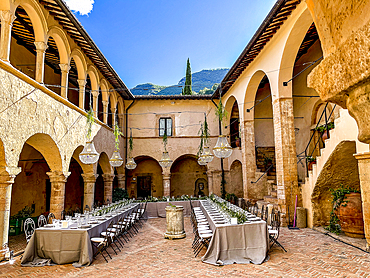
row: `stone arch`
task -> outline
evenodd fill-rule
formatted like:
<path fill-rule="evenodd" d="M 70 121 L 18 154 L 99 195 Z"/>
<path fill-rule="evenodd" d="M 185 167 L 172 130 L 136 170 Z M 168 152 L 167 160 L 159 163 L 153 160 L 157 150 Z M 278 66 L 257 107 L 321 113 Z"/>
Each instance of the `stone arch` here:
<path fill-rule="evenodd" d="M 109 87 L 107 82 L 106 79 L 102 79 L 100 82 L 100 86 L 102 95 L 102 100 L 105 101 L 109 101 Z"/>
<path fill-rule="evenodd" d="M 46 35 L 48 31 L 48 27 L 46 19 L 44 15 L 41 7 L 39 3 L 38 3 L 34 0 L 16 0 L 14 3 L 13 8 L 12 6 L 11 10 L 14 14 L 18 6 L 21 6 L 27 13 L 31 20 L 35 37 L 35 41 L 40 42 L 44 42 L 46 38 Z"/>
<path fill-rule="evenodd" d="M 49 37 L 53 38 L 57 46 L 59 54 L 60 62 L 60 64 L 68 64 L 69 66 L 70 61 L 70 57 L 71 51 L 69 43 L 66 35 L 64 31 L 58 26 L 52 26 L 47 34 L 46 43 L 47 43 Z"/>
<path fill-rule="evenodd" d="M 294 66 L 298 51 L 307 32 L 313 22 L 313 19 L 310 12 L 307 7 L 303 10 L 291 29 L 288 37 L 285 43 L 280 62 L 278 76 L 278 91 L 279 97 L 292 97 L 292 82 L 288 83 L 288 86 L 283 86 L 283 82 L 285 82 L 291 79 L 293 74 Z"/>
<path fill-rule="evenodd" d="M 62 159 L 59 148 L 52 138 L 47 134 L 41 133 L 37 133 L 28 138 L 25 142 L 26 143 L 31 146 L 39 152 L 40 152 L 46 161 L 51 171 L 63 171 L 63 166 Z"/>
<path fill-rule="evenodd" d="M 312 111 L 311 120 L 311 125 L 313 125 L 317 124 L 318 121 L 320 116 L 319 113 L 320 109 L 325 107 L 326 103 L 321 100 L 318 100 L 313 107 Z M 331 102 L 330 104 L 329 102 L 327 108 L 329 111 L 329 113 L 333 110 Z M 334 112 L 333 112 L 329 120 L 327 121 L 334 121 Z"/>
<path fill-rule="evenodd" d="M 245 94 L 243 111 L 244 109 L 244 121 L 249 120 L 253 120 L 254 118 L 254 109 L 252 108 L 254 105 L 257 92 L 259 86 L 266 73 L 260 69 L 253 74 L 248 83 Z"/>
<path fill-rule="evenodd" d="M 109 162 L 109 158 L 107 154 L 104 152 L 103 151 L 100 155 L 99 160 L 98 162 L 104 174 L 112 174 L 113 172 L 112 168 Z"/>
<path fill-rule="evenodd" d="M 330 189 L 338 189 L 342 183 L 346 187 L 348 186 L 360 190 L 360 184 L 357 159 L 352 155 L 356 153 L 356 141 L 343 141 L 338 144 L 329 157 L 322 169 L 314 186 L 311 197 L 313 222 L 313 226 L 329 225 L 330 213 L 332 209 L 331 198 L 332 200 Z"/>
<path fill-rule="evenodd" d="M 196 155 L 191 154 L 185 154 L 178 157 L 173 163 L 170 169 L 171 173 L 171 196 L 192 195 L 194 194 L 196 181 L 201 178 L 208 180 L 207 175 L 207 166 L 202 166 L 198 164 Z M 208 184 L 204 187 L 204 195 L 209 195 Z"/>
<path fill-rule="evenodd" d="M 109 102 L 111 103 L 111 107 L 115 109 L 113 110 L 116 110 L 117 104 L 117 93 L 115 91 L 111 90 L 109 90 Z M 114 112 L 117 113 L 117 111 Z"/>
<path fill-rule="evenodd" d="M 77 68 L 78 75 L 78 79 L 83 80 L 87 79 L 86 78 L 87 70 L 87 65 L 86 60 L 81 50 L 77 48 L 74 48 L 71 53 L 71 59 L 73 58 Z"/>
<path fill-rule="evenodd" d="M 92 65 L 88 65 L 87 70 L 87 74 L 89 75 L 91 83 L 91 90 L 94 92 L 99 90 L 99 75 L 97 69 Z"/>
<path fill-rule="evenodd" d="M 230 168 L 230 182 L 225 184 L 225 189 L 227 193 L 234 193 L 237 197 L 242 198 L 243 196 L 243 182 L 242 167 L 242 163 L 238 160 L 234 160 L 231 165 Z"/>
<path fill-rule="evenodd" d="M 142 197 L 142 198 L 147 197 L 150 189 L 150 195 L 154 197 L 159 197 L 163 196 L 163 186 L 162 169 L 157 160 L 150 156 L 144 155 L 134 157 L 137 167 L 133 170 L 127 170 L 127 189 L 130 196 L 135 198 Z"/>

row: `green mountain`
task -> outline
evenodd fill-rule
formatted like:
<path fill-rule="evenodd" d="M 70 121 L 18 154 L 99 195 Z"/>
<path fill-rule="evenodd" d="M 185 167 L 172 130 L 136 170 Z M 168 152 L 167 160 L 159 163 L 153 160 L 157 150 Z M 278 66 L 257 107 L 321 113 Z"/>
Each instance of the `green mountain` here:
<path fill-rule="evenodd" d="M 230 69 L 224 68 L 220 69 L 216 69 L 204 70 L 198 72 L 192 73 L 192 90 L 197 93 L 202 94 L 212 94 L 217 87 L 218 86 L 214 84 L 219 84 L 229 70 Z M 185 76 L 176 85 L 166 86 L 162 86 L 149 83 L 142 84 L 138 85 L 131 89 L 132 95 L 180 95 L 182 92 L 182 88 L 185 82 Z"/>

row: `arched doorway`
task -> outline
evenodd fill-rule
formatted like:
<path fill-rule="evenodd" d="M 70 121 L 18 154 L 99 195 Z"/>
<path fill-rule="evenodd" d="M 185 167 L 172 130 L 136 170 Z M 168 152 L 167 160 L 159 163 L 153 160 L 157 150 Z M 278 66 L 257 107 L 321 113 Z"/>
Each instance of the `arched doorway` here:
<path fill-rule="evenodd" d="M 139 156 L 134 159 L 138 166 L 133 170 L 128 170 L 127 173 L 126 186 L 130 197 L 139 198 L 143 198 L 151 196 L 156 197 L 163 197 L 163 186 L 162 169 L 158 162 L 154 158 L 147 156 Z"/>
<path fill-rule="evenodd" d="M 243 196 L 243 182 L 242 169 L 242 165 L 240 161 L 236 160 L 231 164 L 230 171 L 230 182 L 225 184 L 225 189 L 227 193 L 232 193 L 236 195 L 237 197 L 242 198 Z"/>
<path fill-rule="evenodd" d="M 65 209 L 66 211 L 70 210 L 74 211 L 78 209 L 83 212 L 84 194 L 84 183 L 83 179 L 81 175 L 83 171 L 81 167 L 77 161 L 72 157 L 69 168 L 70 175 L 66 183 L 65 192 Z"/>
<path fill-rule="evenodd" d="M 195 188 L 196 182 L 199 179 L 203 179 L 207 182 L 207 167 L 198 164 L 196 156 L 189 154 L 181 156 L 175 160 L 171 168 L 171 196 L 177 196 L 188 195 L 190 196 L 197 192 L 199 188 Z M 205 183 L 203 191 L 205 196 L 209 194 L 208 185 L 209 183 Z"/>

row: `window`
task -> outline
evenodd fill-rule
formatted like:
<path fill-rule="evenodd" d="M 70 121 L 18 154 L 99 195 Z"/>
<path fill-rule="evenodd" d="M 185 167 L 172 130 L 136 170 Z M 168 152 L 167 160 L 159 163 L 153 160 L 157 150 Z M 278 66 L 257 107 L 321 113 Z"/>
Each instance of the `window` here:
<path fill-rule="evenodd" d="M 159 121 L 159 136 L 163 137 L 166 130 L 167 137 L 168 136 L 172 136 L 172 119 L 170 118 L 160 118 Z"/>

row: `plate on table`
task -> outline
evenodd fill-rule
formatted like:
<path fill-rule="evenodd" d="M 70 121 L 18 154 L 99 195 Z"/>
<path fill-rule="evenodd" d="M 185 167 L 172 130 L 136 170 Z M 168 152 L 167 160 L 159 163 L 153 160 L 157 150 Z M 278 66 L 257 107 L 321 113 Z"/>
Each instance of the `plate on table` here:
<path fill-rule="evenodd" d="M 52 224 L 47 224 L 42 227 L 46 228 L 54 228 L 54 225 Z"/>
<path fill-rule="evenodd" d="M 90 221 L 87 223 L 92 224 L 98 224 L 98 221 Z"/>
<path fill-rule="evenodd" d="M 214 221 L 215 224 L 224 224 L 227 222 L 223 221 Z"/>
<path fill-rule="evenodd" d="M 92 226 L 89 224 L 84 224 L 85 225 L 81 225 L 81 227 L 78 228 L 85 229 L 89 228 Z"/>

